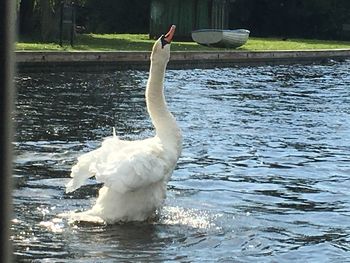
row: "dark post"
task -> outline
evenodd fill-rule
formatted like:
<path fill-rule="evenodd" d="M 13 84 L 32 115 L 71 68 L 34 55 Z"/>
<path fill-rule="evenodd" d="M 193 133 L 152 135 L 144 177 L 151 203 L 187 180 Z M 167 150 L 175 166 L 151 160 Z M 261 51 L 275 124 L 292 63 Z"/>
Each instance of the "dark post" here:
<path fill-rule="evenodd" d="M 11 210 L 10 206 L 11 202 L 11 192 L 12 188 L 11 181 L 11 172 L 12 154 L 11 150 L 12 138 L 12 125 L 11 116 L 12 110 L 14 89 L 13 84 L 13 59 L 14 31 L 14 5 L 15 1 L 11 0 L 0 1 L 0 38 L 2 42 L 0 46 L 0 101 L 1 99 L 0 108 L 0 218 L 0 262 L 12 262 L 11 258 L 10 233 L 10 227 Z"/>
<path fill-rule="evenodd" d="M 70 39 L 70 44 L 72 48 L 73 46 L 73 42 L 75 30 L 75 7 L 74 3 L 72 3 L 71 8 L 71 22 Z"/>
<path fill-rule="evenodd" d="M 63 13 L 64 7 L 64 3 L 62 0 L 60 8 L 60 43 L 59 43 L 62 48 L 63 45 Z"/>
<path fill-rule="evenodd" d="M 75 6 L 73 1 L 71 4 L 67 4 L 62 1 L 61 4 L 60 25 L 60 46 L 63 46 L 63 39 L 69 40 L 70 41 L 70 45 L 73 46 L 73 42 L 75 31 Z"/>

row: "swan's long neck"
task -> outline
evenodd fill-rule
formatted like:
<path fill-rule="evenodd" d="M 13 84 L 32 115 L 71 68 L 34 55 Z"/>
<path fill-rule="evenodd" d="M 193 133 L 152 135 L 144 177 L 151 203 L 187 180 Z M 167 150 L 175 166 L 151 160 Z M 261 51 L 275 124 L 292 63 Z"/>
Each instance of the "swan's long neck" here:
<path fill-rule="evenodd" d="M 175 119 L 169 111 L 165 100 L 163 87 L 164 83 L 164 79 L 166 64 L 160 62 L 156 62 L 152 61 L 151 64 L 149 77 L 146 90 L 146 97 L 147 109 L 150 116 L 153 124 L 156 130 L 156 134 L 159 138 L 167 143 L 173 144 L 177 144 L 181 138 L 180 130 L 176 123 Z"/>

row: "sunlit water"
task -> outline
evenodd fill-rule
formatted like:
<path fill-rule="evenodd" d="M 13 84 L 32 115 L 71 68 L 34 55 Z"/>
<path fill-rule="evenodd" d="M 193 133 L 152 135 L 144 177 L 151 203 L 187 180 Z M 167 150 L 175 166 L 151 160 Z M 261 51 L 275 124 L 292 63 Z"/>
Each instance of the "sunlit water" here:
<path fill-rule="evenodd" d="M 14 170 L 15 176 L 13 234 L 12 238 L 17 261 L 40 262 L 350 262 L 350 61 L 318 65 L 301 65 L 227 68 L 221 69 L 168 70 L 166 76 L 166 98 L 183 131 L 184 139 L 183 154 L 168 186 L 168 194 L 164 208 L 156 222 L 113 225 L 70 224 L 58 215 L 65 212 L 86 210 L 93 204 L 100 185 L 91 179 L 86 187 L 68 195 L 63 192 L 70 170 L 79 155 L 99 146 L 103 138 L 112 134 L 112 127 L 116 127 L 118 135 L 125 139 L 138 139 L 153 135 L 153 129 L 145 108 L 144 91 L 148 73 L 144 71 L 120 71 L 105 73 L 20 74 L 17 78 L 18 94 L 15 117 L 16 131 Z"/>

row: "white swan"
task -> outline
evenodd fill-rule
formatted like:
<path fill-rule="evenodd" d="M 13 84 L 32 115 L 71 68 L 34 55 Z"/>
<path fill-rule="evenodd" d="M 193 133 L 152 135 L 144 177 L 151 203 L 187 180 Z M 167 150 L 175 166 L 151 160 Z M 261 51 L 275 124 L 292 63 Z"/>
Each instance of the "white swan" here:
<path fill-rule="evenodd" d="M 71 168 L 71 179 L 66 186 L 66 193 L 79 189 L 89 177 L 95 176 L 97 181 L 103 182 L 104 186 L 100 190 L 96 203 L 90 210 L 80 213 L 76 213 L 78 220 L 102 220 L 107 223 L 113 223 L 119 221 L 143 221 L 152 217 L 157 209 L 162 206 L 166 193 L 166 185 L 175 167 L 181 152 L 182 144 L 181 132 L 173 116 L 168 110 L 163 91 L 163 86 L 165 70 L 170 57 L 170 43 L 176 30 L 174 25 L 165 36 L 161 36 L 155 43 L 152 50 L 150 72 L 146 90 L 146 97 L 147 109 L 156 131 L 155 137 L 136 141 L 125 141 L 118 139 L 114 132 L 113 137 L 106 138 L 100 148 L 82 155 L 78 159 L 78 163 Z"/>

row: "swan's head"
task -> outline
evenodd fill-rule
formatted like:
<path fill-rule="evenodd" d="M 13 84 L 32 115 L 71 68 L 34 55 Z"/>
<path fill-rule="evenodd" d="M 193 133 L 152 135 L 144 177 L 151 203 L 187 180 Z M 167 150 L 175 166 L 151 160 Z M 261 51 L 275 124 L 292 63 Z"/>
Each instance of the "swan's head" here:
<path fill-rule="evenodd" d="M 176 26 L 172 25 L 168 33 L 164 35 L 163 35 L 157 40 L 153 46 L 153 47 L 151 55 L 151 61 L 154 62 L 159 62 L 166 63 L 169 61 L 170 55 L 170 44 L 173 38 L 175 31 Z"/>

